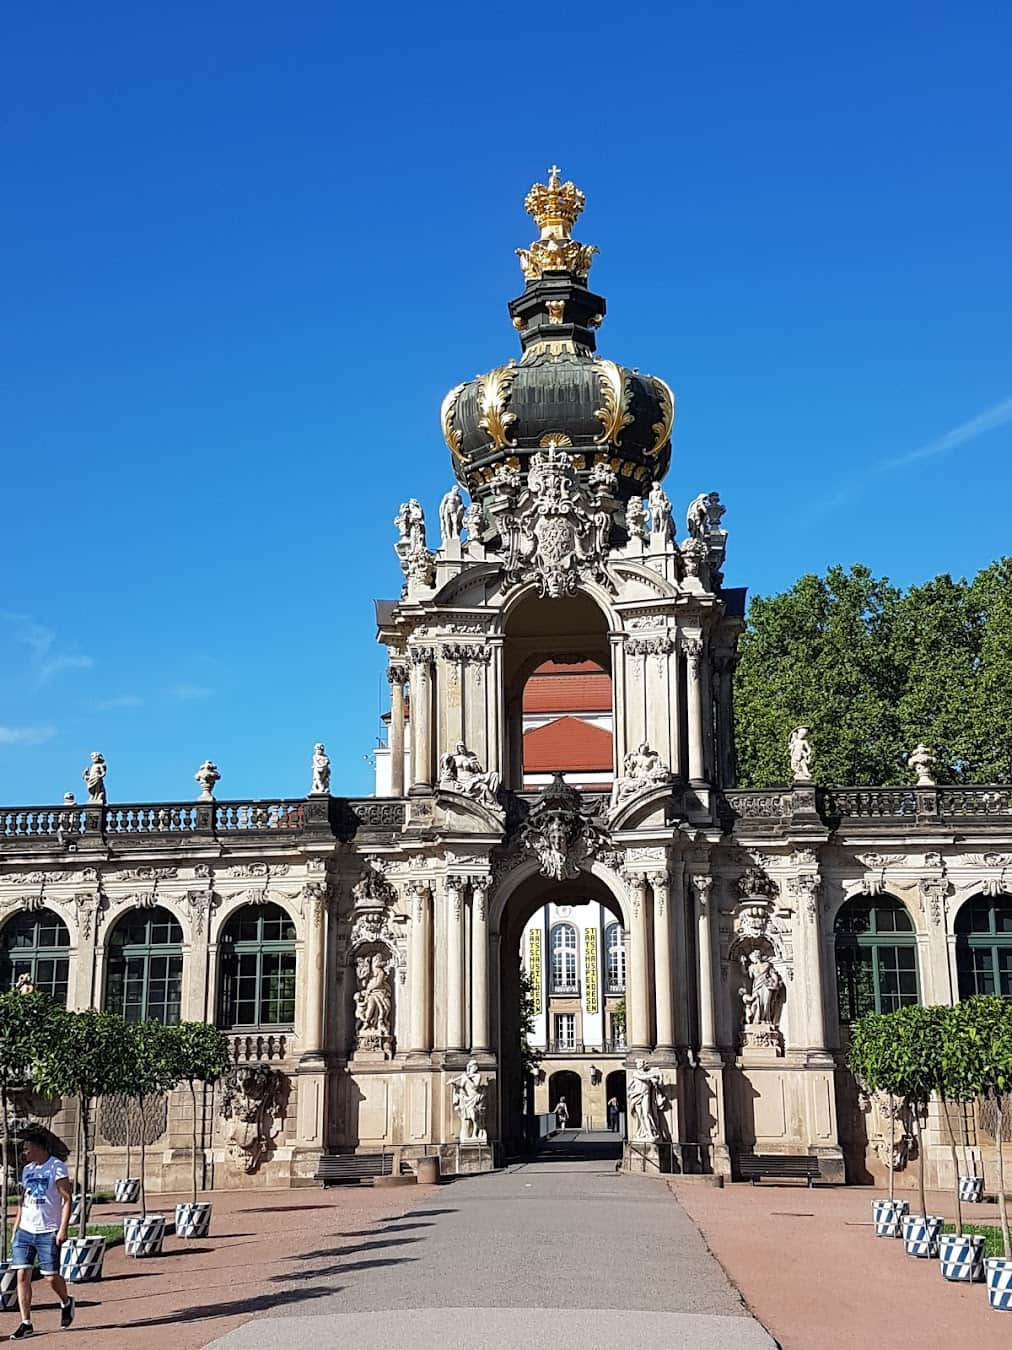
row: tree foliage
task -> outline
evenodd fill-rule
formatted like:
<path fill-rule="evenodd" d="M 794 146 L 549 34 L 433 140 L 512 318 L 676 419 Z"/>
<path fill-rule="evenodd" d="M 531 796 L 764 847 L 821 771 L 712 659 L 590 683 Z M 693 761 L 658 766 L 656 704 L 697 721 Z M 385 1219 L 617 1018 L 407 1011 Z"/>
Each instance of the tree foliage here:
<path fill-rule="evenodd" d="M 44 994 L 10 991 L 0 995 L 0 1264 L 7 1262 L 9 1202 L 8 1178 L 13 1142 L 9 1134 L 9 1108 L 11 1089 L 28 1077 L 37 1058 L 44 1050 L 48 1040 L 52 1004 Z"/>
<path fill-rule="evenodd" d="M 968 581 L 944 575 L 903 592 L 860 565 L 830 568 L 824 576 L 805 575 L 786 593 L 752 600 L 736 682 L 737 749 L 741 785 L 762 788 L 790 781 L 786 740 L 792 727 L 803 724 L 811 728 L 818 780 L 828 783 L 911 783 L 904 757 L 922 740 L 936 750 L 940 782 L 1007 782 L 1012 780 L 1012 558 L 1002 558 Z"/>
<path fill-rule="evenodd" d="M 173 1077 L 176 1082 L 185 1082 L 189 1085 L 191 1100 L 192 1166 L 192 1201 L 196 1203 L 198 1186 L 197 1163 L 198 1141 L 196 1083 L 215 1084 L 227 1072 L 231 1062 L 227 1039 L 212 1025 L 201 1022 L 184 1022 L 168 1030 L 168 1049 Z"/>

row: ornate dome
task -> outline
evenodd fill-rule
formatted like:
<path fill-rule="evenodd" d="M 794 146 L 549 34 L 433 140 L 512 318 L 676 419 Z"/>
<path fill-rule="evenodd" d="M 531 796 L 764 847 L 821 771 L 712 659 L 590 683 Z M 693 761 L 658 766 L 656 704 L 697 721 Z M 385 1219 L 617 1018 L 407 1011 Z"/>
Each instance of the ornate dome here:
<path fill-rule="evenodd" d="M 561 183 L 558 168 L 551 168 L 547 184 L 534 184 L 524 203 L 541 231 L 529 249 L 517 249 L 526 284 L 523 294 L 510 302 L 509 309 L 523 349 L 521 358 L 450 390 L 441 407 L 442 428 L 459 482 L 480 502 L 500 464 L 524 472 L 531 453 L 551 442 L 568 449 L 578 470 L 587 472 L 597 463 L 607 463 L 619 480 L 619 497 L 643 496 L 670 465 L 674 396 L 662 379 L 631 370 L 597 356 L 595 333 L 607 309 L 604 299 L 588 290 L 587 279 L 596 248 L 574 241 L 570 232 L 585 203 L 584 194 L 571 182 Z"/>

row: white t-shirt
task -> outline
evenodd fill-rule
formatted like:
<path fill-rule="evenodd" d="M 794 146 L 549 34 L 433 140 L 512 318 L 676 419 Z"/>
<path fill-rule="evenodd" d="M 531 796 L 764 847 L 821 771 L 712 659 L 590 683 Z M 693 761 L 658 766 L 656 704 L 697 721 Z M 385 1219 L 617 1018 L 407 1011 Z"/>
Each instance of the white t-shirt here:
<path fill-rule="evenodd" d="M 42 1233 L 55 1232 L 59 1229 L 62 1214 L 63 1198 L 56 1184 L 59 1180 L 68 1178 L 68 1169 L 64 1163 L 52 1156 L 43 1164 L 29 1164 L 23 1170 L 21 1212 L 19 1227 L 27 1233 Z"/>

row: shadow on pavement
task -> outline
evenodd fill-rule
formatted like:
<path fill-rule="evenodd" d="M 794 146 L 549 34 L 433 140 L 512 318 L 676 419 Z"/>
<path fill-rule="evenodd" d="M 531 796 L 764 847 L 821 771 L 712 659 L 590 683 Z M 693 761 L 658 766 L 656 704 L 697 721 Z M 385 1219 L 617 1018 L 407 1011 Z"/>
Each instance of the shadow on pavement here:
<path fill-rule="evenodd" d="M 421 1235 L 415 1236 L 385 1239 L 364 1242 L 350 1246 L 325 1249 L 292 1255 L 284 1259 L 291 1261 L 301 1261 L 331 1258 L 339 1258 L 349 1254 L 353 1254 L 366 1251 L 411 1244 L 422 1240 Z"/>
<path fill-rule="evenodd" d="M 301 1288 L 297 1290 L 274 1292 L 221 1303 L 196 1305 L 190 1308 L 177 1309 L 162 1316 L 138 1319 L 125 1323 L 75 1326 L 74 1331 L 96 1332 L 148 1327 L 246 1315 L 273 1310 L 280 1306 L 330 1296 L 340 1290 L 332 1286 L 322 1286 L 315 1288 Z"/>

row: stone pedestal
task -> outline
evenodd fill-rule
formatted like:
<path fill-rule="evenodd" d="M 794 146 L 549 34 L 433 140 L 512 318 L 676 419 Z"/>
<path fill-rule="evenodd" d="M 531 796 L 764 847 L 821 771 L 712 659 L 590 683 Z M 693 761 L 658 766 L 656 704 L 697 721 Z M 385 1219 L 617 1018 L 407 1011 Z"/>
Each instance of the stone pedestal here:
<path fill-rule="evenodd" d="M 625 1172 L 653 1175 L 659 1175 L 670 1171 L 670 1146 L 660 1142 L 642 1142 L 624 1141 L 622 1168 Z"/>

